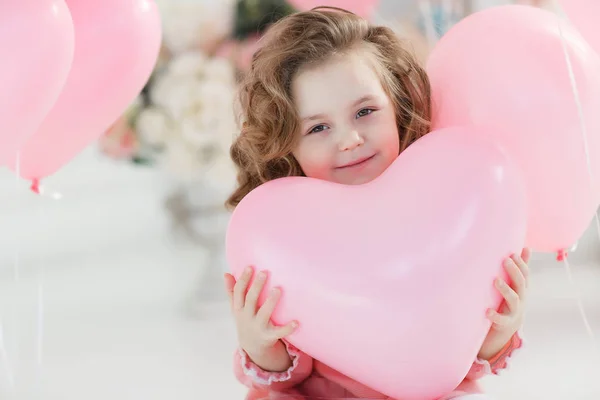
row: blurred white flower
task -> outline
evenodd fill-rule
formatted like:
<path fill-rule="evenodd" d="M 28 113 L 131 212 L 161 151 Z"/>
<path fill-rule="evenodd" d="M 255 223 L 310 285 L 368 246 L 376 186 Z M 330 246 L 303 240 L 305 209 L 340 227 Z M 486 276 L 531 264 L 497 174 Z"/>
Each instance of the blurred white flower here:
<path fill-rule="evenodd" d="M 205 79 L 199 86 L 197 89 L 199 98 L 201 98 L 203 102 L 203 106 L 208 110 L 215 113 L 223 113 L 224 109 L 228 110 L 228 112 L 233 116 L 234 93 L 235 95 L 234 88 L 232 85 L 221 83 L 221 82 L 209 79 Z"/>
<path fill-rule="evenodd" d="M 163 117 L 167 115 L 171 117 L 162 121 L 171 121 L 170 133 L 163 159 L 165 167 L 170 173 L 185 181 L 194 180 L 205 177 L 211 166 L 223 159 L 229 159 L 228 152 L 236 127 L 233 111 L 233 105 L 234 89 L 232 85 L 217 82 L 207 81 L 205 76 L 185 79 L 179 79 L 163 78 L 160 90 L 153 92 L 153 96 L 160 105 Z"/>
<path fill-rule="evenodd" d="M 206 57 L 203 53 L 196 51 L 188 51 L 174 56 L 168 65 L 168 70 L 169 74 L 181 77 L 188 77 L 192 78 L 202 74 L 207 62 Z"/>
<path fill-rule="evenodd" d="M 136 130 L 145 142 L 152 146 L 159 146 L 166 143 L 171 132 L 171 125 L 169 117 L 160 109 L 156 107 L 150 107 L 141 111 L 136 120 L 135 126 Z"/>
<path fill-rule="evenodd" d="M 205 63 L 204 68 L 204 74 L 209 81 L 215 81 L 230 85 L 232 86 L 235 85 L 235 69 L 232 63 L 228 60 L 224 58 L 216 57 L 210 59 Z"/>
<path fill-rule="evenodd" d="M 215 142 L 215 134 L 217 130 L 217 127 L 211 131 L 210 129 L 206 129 L 200 122 L 199 124 L 196 116 L 190 116 L 182 120 L 180 124 L 181 134 L 182 139 L 186 141 L 190 145 L 196 148 L 200 148 L 204 147 L 208 144 L 211 144 Z"/>
<path fill-rule="evenodd" d="M 158 76 L 151 90 L 151 99 L 154 104 L 163 108 L 168 115 L 175 121 L 179 120 L 192 109 L 193 109 L 198 102 L 198 90 L 199 82 L 195 79 L 188 78 L 177 76 L 165 72 Z"/>
<path fill-rule="evenodd" d="M 191 181 L 198 180 L 202 175 L 204 171 L 202 167 L 202 162 L 196 155 L 195 149 L 191 147 L 184 142 L 179 140 L 173 140 L 167 143 L 167 146 L 160 161 L 166 171 L 184 181 Z"/>

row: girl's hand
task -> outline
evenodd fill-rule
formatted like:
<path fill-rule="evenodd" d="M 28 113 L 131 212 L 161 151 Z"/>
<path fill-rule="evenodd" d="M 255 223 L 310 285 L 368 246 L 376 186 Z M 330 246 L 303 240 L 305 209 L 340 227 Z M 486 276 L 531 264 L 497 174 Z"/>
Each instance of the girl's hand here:
<path fill-rule="evenodd" d="M 497 290 L 502 294 L 504 301 L 500 308 L 500 312 L 490 309 L 487 313 L 487 317 L 492 321 L 492 327 L 479 353 L 479 358 L 489 360 L 498 354 L 523 325 L 526 295 L 527 295 L 529 272 L 528 262 L 530 257 L 530 250 L 524 248 L 520 256 L 514 255 L 505 260 L 504 266 L 510 279 L 510 285 L 502 279 L 498 278 L 495 283 Z"/>
<path fill-rule="evenodd" d="M 240 346 L 257 366 L 266 371 L 273 372 L 283 372 L 291 367 L 292 362 L 285 345 L 281 340 L 292 333 L 298 327 L 295 321 L 281 327 L 274 326 L 270 320 L 281 295 L 280 289 L 273 288 L 262 306 L 258 308 L 258 299 L 263 290 L 267 277 L 266 272 L 262 271 L 257 274 L 252 285 L 248 288 L 254 273 L 252 268 L 248 267 L 238 281 L 230 274 L 225 274 L 225 282 L 237 328 L 238 338 Z"/>

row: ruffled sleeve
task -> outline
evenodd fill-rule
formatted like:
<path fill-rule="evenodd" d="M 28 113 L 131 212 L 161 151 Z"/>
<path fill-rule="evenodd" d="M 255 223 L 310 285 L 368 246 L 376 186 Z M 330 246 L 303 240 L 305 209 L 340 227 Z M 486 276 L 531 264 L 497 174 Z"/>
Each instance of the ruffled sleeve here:
<path fill-rule="evenodd" d="M 470 380 L 477 380 L 487 375 L 492 374 L 497 375 L 508 368 L 513 357 L 523 346 L 523 341 L 519 333 L 516 333 L 501 351 L 495 356 L 492 359 L 488 360 L 477 359 L 473 364 L 466 378 Z"/>
<path fill-rule="evenodd" d="M 283 391 L 291 388 L 301 383 L 309 377 L 312 372 L 313 366 L 313 359 L 290 344 L 285 343 L 292 360 L 292 366 L 287 370 L 283 372 L 273 372 L 265 371 L 255 364 L 242 349 L 238 349 L 235 355 L 234 366 L 235 374 L 239 381 L 248 387 L 262 389 L 270 389 L 276 391 Z"/>

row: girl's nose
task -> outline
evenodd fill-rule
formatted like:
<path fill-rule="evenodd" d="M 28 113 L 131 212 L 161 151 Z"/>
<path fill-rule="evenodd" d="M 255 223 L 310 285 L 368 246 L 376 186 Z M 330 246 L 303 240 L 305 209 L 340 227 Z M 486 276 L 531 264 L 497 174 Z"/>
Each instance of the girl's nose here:
<path fill-rule="evenodd" d="M 364 144 L 364 138 L 359 134 L 357 130 L 351 130 L 341 135 L 339 141 L 339 151 L 349 151 L 354 149 Z"/>

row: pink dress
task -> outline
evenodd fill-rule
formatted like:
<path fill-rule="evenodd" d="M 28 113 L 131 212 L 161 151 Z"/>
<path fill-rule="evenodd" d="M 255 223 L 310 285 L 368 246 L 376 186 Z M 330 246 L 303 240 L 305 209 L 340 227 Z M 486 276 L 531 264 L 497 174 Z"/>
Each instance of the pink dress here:
<path fill-rule="evenodd" d="M 303 353 L 291 345 L 286 343 L 293 362 L 292 366 L 286 371 L 282 373 L 272 373 L 262 370 L 252 362 L 243 350 L 238 350 L 235 355 L 234 368 L 237 379 L 250 389 L 246 400 L 287 400 L 346 399 L 391 400 L 392 399 L 365 386 L 360 383 L 349 378 L 320 362 Z M 488 361 L 476 359 L 464 380 L 452 393 L 440 400 L 460 399 L 460 397 L 483 393 L 475 381 L 489 374 L 496 374 L 500 371 L 507 368 L 509 361 L 515 350 L 521 348 L 523 342 L 517 333 L 496 357 Z"/>

